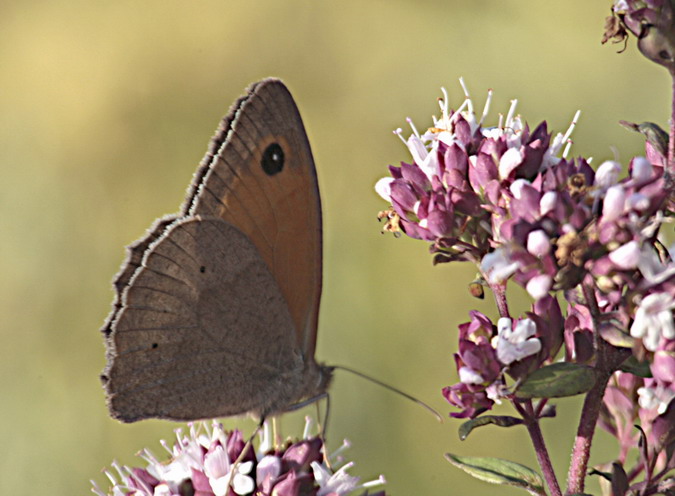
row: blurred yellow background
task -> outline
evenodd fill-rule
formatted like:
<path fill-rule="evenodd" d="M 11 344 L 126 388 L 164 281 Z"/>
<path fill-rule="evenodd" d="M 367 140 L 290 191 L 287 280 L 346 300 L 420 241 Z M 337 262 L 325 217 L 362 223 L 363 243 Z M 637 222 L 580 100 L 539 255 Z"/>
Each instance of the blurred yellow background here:
<path fill-rule="evenodd" d="M 601 160 L 613 157 L 612 145 L 623 160 L 642 151 L 641 138 L 618 126 L 618 120 L 668 122 L 669 82 L 665 71 L 639 57 L 633 44 L 623 56 L 599 44 L 610 1 L 355 0 L 68 1 L 5 1 L 0 4 L 0 320 L 0 494 L 89 494 L 90 477 L 107 487 L 100 470 L 112 462 L 137 463 L 134 453 L 145 446 L 160 454 L 159 438 L 172 439 L 175 424 L 153 420 L 125 426 L 109 418 L 98 376 L 105 363 L 100 329 L 113 297 L 110 282 L 124 256 L 123 247 L 139 237 L 155 218 L 176 210 L 219 119 L 249 83 L 270 75 L 284 79 L 297 100 L 313 147 L 324 204 L 325 278 L 317 359 L 355 367 L 430 402 L 445 415 L 451 410 L 439 390 L 456 381 L 452 356 L 456 348 L 456 328 L 474 307 L 495 317 L 493 301 L 475 302 L 465 289 L 475 272 L 467 264 L 432 266 L 424 243 L 381 235 L 375 214 L 386 205 L 373 192 L 373 183 L 386 173 L 386 166 L 408 159 L 407 151 L 391 132 L 410 116 L 420 129 L 430 125 L 442 85 L 448 88 L 454 108 L 464 100 L 457 79 L 463 75 L 480 109 L 488 87 L 496 90 L 491 123 L 518 97 L 520 111 L 533 126 L 547 118 L 552 129 L 564 131 L 577 108 L 583 110 L 572 151 Z M 335 450 L 345 437 L 354 444 L 346 455 L 357 463 L 351 472 L 371 480 L 381 473 L 388 479 L 387 493 L 399 495 L 519 493 L 514 489 L 499 489 L 468 477 L 443 460 L 444 452 L 505 457 L 538 469 L 524 429 L 482 428 L 460 443 L 455 419 L 441 425 L 415 405 L 346 373 L 338 372 L 332 389 L 329 446 Z M 564 480 L 580 402 L 570 399 L 559 401 L 559 417 L 543 426 L 560 480 Z M 601 433 L 591 461 L 611 459 L 612 441 Z M 299 435 L 302 415 L 315 413 L 311 408 L 283 419 L 285 433 Z M 252 421 L 228 420 L 225 425 L 253 429 Z M 530 304 L 521 294 L 513 308 L 522 312 Z"/>

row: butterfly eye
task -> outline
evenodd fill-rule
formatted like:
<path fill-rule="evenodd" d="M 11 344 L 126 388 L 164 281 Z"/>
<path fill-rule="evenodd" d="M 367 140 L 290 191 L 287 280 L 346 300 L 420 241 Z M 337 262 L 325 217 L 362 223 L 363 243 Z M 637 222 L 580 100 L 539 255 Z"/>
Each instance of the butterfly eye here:
<path fill-rule="evenodd" d="M 271 143 L 265 150 L 262 155 L 261 164 L 263 170 L 267 175 L 272 176 L 278 173 L 283 169 L 284 161 L 284 153 L 282 147 L 277 143 Z"/>

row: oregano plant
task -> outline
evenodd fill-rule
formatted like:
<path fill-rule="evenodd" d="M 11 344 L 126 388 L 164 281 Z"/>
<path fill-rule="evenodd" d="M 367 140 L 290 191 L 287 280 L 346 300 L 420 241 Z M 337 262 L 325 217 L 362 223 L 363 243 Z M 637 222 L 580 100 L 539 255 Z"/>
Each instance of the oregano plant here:
<path fill-rule="evenodd" d="M 515 100 L 504 118 L 488 125 L 491 92 L 482 113 L 478 113 L 462 80 L 466 100 L 453 111 L 445 91 L 440 101 L 440 116 L 422 133 L 409 121 L 412 131 L 408 138 L 396 131 L 413 158 L 389 168 L 389 176 L 379 180 L 374 188 L 391 206 L 380 213 L 386 231 L 420 240 L 428 245 L 435 264 L 465 261 L 475 263 L 479 276 L 471 285 L 473 295 L 492 294 L 496 304 L 496 317 L 470 310 L 469 321 L 458 327 L 458 349 L 453 355 L 459 380 L 441 391 L 452 408 L 450 416 L 463 420 L 458 432 L 463 440 L 476 428 L 525 426 L 542 472 L 500 458 L 445 455 L 449 462 L 482 481 L 520 487 L 536 495 L 584 494 L 587 476 L 601 477 L 604 493 L 614 495 L 675 494 L 675 406 L 675 323 L 675 249 L 667 244 L 675 214 L 675 1 L 666 0 L 617 0 L 613 4 L 603 40 L 626 45 L 633 36 L 642 55 L 668 69 L 674 83 L 670 129 L 666 132 L 654 123 L 621 123 L 645 137 L 645 153 L 623 163 L 609 159 L 596 166 L 588 159 L 570 154 L 571 137 L 578 115 L 565 133 L 551 133 L 545 121 L 532 128 L 516 112 Z M 543 419 L 555 416 L 554 398 L 584 395 L 566 481 L 554 470 L 540 425 Z M 591 469 L 588 463 L 595 430 L 600 426 L 618 439 L 618 455 L 603 466 Z M 515 316 L 509 309 L 508 288 L 515 284 L 524 288 L 533 300 L 530 312 Z M 511 403 L 513 415 L 490 415 L 497 403 Z"/>

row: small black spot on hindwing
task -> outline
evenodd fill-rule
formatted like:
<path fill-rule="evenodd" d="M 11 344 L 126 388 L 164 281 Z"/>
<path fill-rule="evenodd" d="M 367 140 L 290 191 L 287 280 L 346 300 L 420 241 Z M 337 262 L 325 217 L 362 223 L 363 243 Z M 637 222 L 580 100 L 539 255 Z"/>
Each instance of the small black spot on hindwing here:
<path fill-rule="evenodd" d="M 284 153 L 282 147 L 277 143 L 272 143 L 264 150 L 261 160 L 261 165 L 265 173 L 270 176 L 277 174 L 283 169 L 284 163 Z"/>
<path fill-rule="evenodd" d="M 152 345 L 152 349 L 156 349 L 158 347 L 158 343 L 153 343 Z"/>
<path fill-rule="evenodd" d="M 200 269 L 199 269 L 201 273 L 205 273 L 206 269 L 206 267 L 204 266 L 200 266 Z"/>

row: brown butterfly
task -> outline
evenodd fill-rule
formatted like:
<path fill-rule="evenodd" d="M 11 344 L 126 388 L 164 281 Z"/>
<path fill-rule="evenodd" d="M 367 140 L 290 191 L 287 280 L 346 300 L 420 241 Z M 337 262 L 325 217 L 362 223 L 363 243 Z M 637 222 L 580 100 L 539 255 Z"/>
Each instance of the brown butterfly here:
<path fill-rule="evenodd" d="M 197 170 L 179 214 L 158 219 L 145 236 L 128 247 L 128 256 L 114 282 L 116 296 L 112 311 L 102 329 L 105 337 L 107 365 L 101 376 L 112 416 L 127 423 L 152 417 L 176 420 L 190 420 L 253 413 L 262 417 L 287 410 L 303 400 L 325 394 L 334 368 L 318 364 L 314 359 L 322 276 L 322 225 L 320 197 L 312 153 L 298 109 L 286 86 L 277 79 L 266 79 L 250 86 L 246 95 L 237 100 L 219 126 L 205 156 Z"/>

